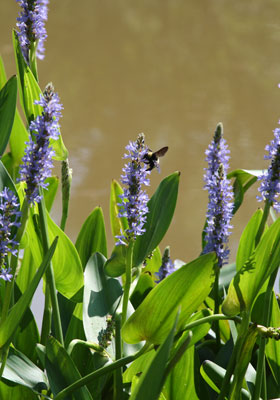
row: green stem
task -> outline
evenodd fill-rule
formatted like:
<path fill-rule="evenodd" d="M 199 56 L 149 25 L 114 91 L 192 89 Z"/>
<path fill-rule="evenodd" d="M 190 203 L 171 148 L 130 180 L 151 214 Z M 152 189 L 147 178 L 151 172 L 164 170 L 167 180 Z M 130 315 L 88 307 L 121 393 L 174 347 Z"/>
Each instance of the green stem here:
<path fill-rule="evenodd" d="M 122 368 L 120 367 L 114 371 L 114 388 L 113 399 L 116 400 L 121 400 L 123 397 L 123 389 L 122 372 Z M 120 317 L 122 317 L 118 314 L 116 315 L 115 324 L 115 346 L 116 360 L 117 360 L 121 359 L 122 351 L 121 329 L 121 321 Z"/>
<path fill-rule="evenodd" d="M 239 333 L 228 365 L 227 368 L 226 373 L 224 377 L 220 393 L 218 397 L 218 400 L 224 400 L 229 390 L 231 377 L 234 371 L 235 366 L 240 354 L 240 350 L 241 350 L 243 345 L 246 338 L 246 333 L 248 329 L 249 323 L 249 315 L 243 311 L 242 315 L 242 319 Z"/>
<path fill-rule="evenodd" d="M 216 265 L 215 268 L 215 279 L 213 291 L 214 291 L 214 314 L 218 314 L 219 312 L 220 301 L 219 292 L 219 283 L 220 269 L 218 265 Z M 215 320 L 213 324 L 213 329 L 216 335 L 216 341 L 217 351 L 220 347 L 220 335 L 219 320 Z"/>
<path fill-rule="evenodd" d="M 264 381 L 266 377 L 264 373 L 265 361 L 265 354 L 266 338 L 260 337 L 260 342 L 257 367 L 256 376 L 256 383 L 254 388 L 254 392 L 251 400 L 258 400 L 260 396 L 262 384 L 263 382 L 266 388 L 266 382 Z M 278 272 L 278 268 L 276 268 L 271 275 L 268 284 L 265 294 L 264 303 L 262 324 L 267 327 L 269 324 L 271 312 L 271 304 L 273 292 L 274 283 Z M 265 396 L 266 399 L 266 393 Z"/>
<path fill-rule="evenodd" d="M 71 355 L 73 350 L 76 345 L 81 345 L 87 348 L 91 349 L 100 354 L 109 357 L 108 352 L 107 354 L 103 347 L 95 343 L 91 342 L 87 342 L 80 339 L 73 339 L 68 346 L 67 351 L 68 354 Z"/>
<path fill-rule="evenodd" d="M 150 346 L 146 343 L 140 351 L 133 355 L 125 357 L 112 363 L 89 374 L 85 376 L 79 380 L 75 382 L 58 393 L 54 400 L 62 400 L 63 398 L 81 387 L 90 383 L 96 379 L 106 374 L 124 366 L 130 363 L 139 357 L 148 350 Z"/>
<path fill-rule="evenodd" d="M 68 159 L 64 160 L 66 161 L 62 161 L 61 167 L 62 183 L 62 214 L 60 226 L 61 230 L 65 231 L 65 227 L 68 216 L 68 212 L 70 196 L 70 192 L 72 177 L 72 172 L 70 168 L 69 167 Z"/>
<path fill-rule="evenodd" d="M 44 345 L 46 345 L 47 341 L 51 328 L 52 311 L 51 306 L 51 302 L 49 286 L 47 285 L 46 284 L 45 293 L 45 303 L 43 316 L 41 332 L 41 338 L 40 343 Z"/>
<path fill-rule="evenodd" d="M 132 260 L 133 254 L 134 242 L 133 240 L 129 242 L 129 243 L 127 251 L 126 264 L 126 276 L 125 274 L 126 279 L 124 289 L 123 299 L 122 314 L 122 326 L 123 326 L 126 320 L 127 316 L 127 311 L 129 299 L 130 285 L 131 287 L 132 278 L 131 274 L 132 268 Z"/>
<path fill-rule="evenodd" d="M 47 285 L 49 286 L 52 307 L 55 335 L 62 345 L 64 344 L 61 321 L 56 289 L 53 270 L 52 263 L 50 263 L 50 268 L 47 269 L 46 276 Z M 41 190 L 42 200 L 38 203 L 39 213 L 40 226 L 41 228 L 42 242 L 44 254 L 46 254 L 49 248 L 49 241 L 47 227 L 47 220 L 46 211 L 43 194 Z"/>

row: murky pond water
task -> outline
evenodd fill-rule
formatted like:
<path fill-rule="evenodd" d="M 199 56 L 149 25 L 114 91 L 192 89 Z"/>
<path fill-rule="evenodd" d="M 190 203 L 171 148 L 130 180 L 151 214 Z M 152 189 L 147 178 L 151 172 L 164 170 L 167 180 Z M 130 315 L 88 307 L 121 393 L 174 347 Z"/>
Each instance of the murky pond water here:
<path fill-rule="evenodd" d="M 162 178 L 176 170 L 181 171 L 180 191 L 174 219 L 162 245 L 170 244 L 172 257 L 189 261 L 200 253 L 200 241 L 207 203 L 207 194 L 203 190 L 204 152 L 212 137 L 217 123 L 223 121 L 224 133 L 231 150 L 230 170 L 238 168 L 254 169 L 265 168 L 267 164 L 263 161 L 264 147 L 272 138 L 272 131 L 277 125 L 280 114 L 280 92 L 277 86 L 280 79 L 280 2 L 275 0 L 234 1 L 214 0 L 145 0 L 139 2 L 124 0 L 84 0 L 79 2 L 72 0 L 51 1 L 47 26 L 46 59 L 39 63 L 40 87 L 52 80 L 64 105 L 62 124 L 62 135 L 70 153 L 70 165 L 73 169 L 73 182 L 70 214 L 66 231 L 74 241 L 84 220 L 95 206 L 101 205 L 106 219 L 109 251 L 113 244 L 109 222 L 109 196 L 111 179 L 121 176 L 124 148 L 129 140 L 135 140 L 139 132 L 145 132 L 147 144 L 154 150 L 167 145 L 170 149 L 161 162 L 161 174 L 152 173 L 150 194 L 154 191 Z M 1 0 L 0 50 L 9 75 L 16 73 L 10 36 L 19 8 L 13 0 Z M 243 210 L 233 219 L 234 233 L 231 239 L 232 259 L 236 251 L 237 239 L 253 211 L 259 206 L 253 189 L 248 195 Z M 58 203 L 53 215 L 59 220 L 60 207 Z"/>

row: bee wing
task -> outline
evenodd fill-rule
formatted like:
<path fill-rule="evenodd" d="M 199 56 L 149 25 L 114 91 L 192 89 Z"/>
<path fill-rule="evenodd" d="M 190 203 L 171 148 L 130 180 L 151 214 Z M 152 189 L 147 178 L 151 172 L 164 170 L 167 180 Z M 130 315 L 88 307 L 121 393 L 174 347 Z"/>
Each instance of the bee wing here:
<path fill-rule="evenodd" d="M 168 151 L 168 147 L 166 146 L 162 148 L 154 153 L 156 157 L 163 157 L 166 153 Z"/>

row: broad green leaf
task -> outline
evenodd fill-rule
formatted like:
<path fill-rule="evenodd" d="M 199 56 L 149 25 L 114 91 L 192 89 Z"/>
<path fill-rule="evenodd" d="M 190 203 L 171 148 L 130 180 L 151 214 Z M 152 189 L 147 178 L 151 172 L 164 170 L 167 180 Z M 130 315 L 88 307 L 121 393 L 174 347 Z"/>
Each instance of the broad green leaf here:
<path fill-rule="evenodd" d="M 78 370 L 73 361 L 66 351 L 56 339 L 52 337 L 50 337 L 47 343 L 46 348 L 46 369 L 52 391 L 54 395 L 58 394 L 61 390 L 73 383 L 81 378 L 81 376 Z M 83 387 L 76 390 L 73 395 L 76 400 L 93 400 L 88 390 L 84 385 Z"/>
<path fill-rule="evenodd" d="M 158 284 L 148 295 L 124 325 L 122 329 L 123 339 L 128 343 L 135 343 L 145 340 L 157 344 L 162 342 L 171 328 L 178 309 L 181 309 L 178 325 L 179 330 L 185 324 L 187 320 L 203 301 L 210 292 L 214 281 L 213 267 L 217 256 L 213 253 L 208 253 L 185 265 L 170 275 Z"/>
<path fill-rule="evenodd" d="M 29 124 L 33 120 L 38 116 L 42 114 L 42 108 L 40 105 L 34 104 L 34 101 L 39 100 L 42 93 L 40 88 L 31 70 L 23 58 L 16 32 L 13 32 L 13 41 L 18 74 L 20 82 L 20 98 L 23 110 L 24 110 L 26 118 Z M 50 144 L 54 150 L 55 154 L 54 158 L 61 161 L 67 159 L 68 155 L 68 151 L 64 145 L 61 134 L 57 140 L 50 139 Z"/>
<path fill-rule="evenodd" d="M 48 212 L 50 212 L 52 208 L 53 203 L 55 199 L 56 194 L 58 189 L 59 184 L 59 180 L 58 177 L 54 176 L 47 178 L 45 182 L 49 185 L 48 186 L 47 189 L 44 189 L 43 192 L 46 208 Z"/>
<path fill-rule="evenodd" d="M 74 245 L 64 232 L 58 227 L 47 213 L 47 217 L 49 236 L 51 242 L 56 235 L 59 239 L 56 251 L 52 260 L 56 286 L 57 290 L 64 296 L 69 299 L 73 298 L 76 293 L 83 287 L 83 271 L 80 259 L 77 251 Z M 38 229 L 36 222 L 37 214 L 34 214 L 35 210 L 30 210 L 30 215 L 26 229 L 26 236 L 35 262 L 38 266 L 42 258 L 42 248 L 36 232 Z"/>
<path fill-rule="evenodd" d="M 145 266 L 143 270 L 144 272 L 148 272 L 152 273 L 155 280 L 158 280 L 156 275 L 155 274 L 156 271 L 157 273 L 162 264 L 162 258 L 161 253 L 159 247 L 156 247 L 152 254 L 152 257 L 147 258 L 145 261 Z"/>
<path fill-rule="evenodd" d="M 230 284 L 227 296 L 223 303 L 222 308 L 223 313 L 230 316 L 236 315 L 241 311 L 251 311 L 252 306 L 265 282 L 279 264 L 280 250 L 280 219 L 277 219 L 264 234 L 255 250 L 255 252 L 237 273 Z"/>
<path fill-rule="evenodd" d="M 106 274 L 112 277 L 118 277 L 125 273 L 126 265 L 127 247 L 123 245 L 118 245 L 120 246 L 115 246 L 112 252 L 111 257 L 107 260 L 104 269 L 105 267 Z"/>
<path fill-rule="evenodd" d="M 5 69 L 2 57 L 1 56 L 0 54 L 0 89 L 2 89 L 2 88 L 5 84 L 7 80 Z"/>
<path fill-rule="evenodd" d="M 119 208 L 118 203 L 122 202 L 121 201 L 119 197 L 119 195 L 123 194 L 123 190 L 119 183 L 115 180 L 113 180 L 111 184 L 110 203 L 110 217 L 112 234 L 116 241 L 116 235 L 120 235 L 122 231 L 123 233 L 128 227 L 128 225 L 127 218 L 123 217 L 119 218 L 118 216 L 119 212 Z"/>
<path fill-rule="evenodd" d="M 178 318 L 177 315 L 175 322 L 171 328 L 170 332 L 167 337 L 161 345 L 157 351 L 155 355 L 151 361 L 147 366 L 143 372 L 135 388 L 134 388 L 130 397 L 130 400 L 158 400 L 159 396 L 164 384 L 166 368 L 173 342 L 177 324 Z M 147 392 L 147 387 L 149 389 Z"/>
<path fill-rule="evenodd" d="M 145 353 L 131 363 L 129 367 L 126 370 L 123 375 L 123 382 L 125 383 L 132 382 L 133 377 L 137 375 L 141 375 L 147 366 L 147 365 L 151 363 L 152 360 L 155 356 L 156 352 L 153 348 L 152 350 Z"/>
<path fill-rule="evenodd" d="M 192 337 L 189 346 L 190 347 L 195 344 L 203 338 L 208 332 L 211 327 L 211 323 L 204 323 L 202 324 L 197 326 L 191 329 L 192 335 Z M 195 313 L 186 321 L 186 325 L 187 325 L 193 322 L 209 316 L 213 314 L 213 312 L 209 309 L 203 309 Z"/>
<path fill-rule="evenodd" d="M 134 248 L 133 257 L 133 265 L 136 266 L 140 265 L 144 260 L 159 244 L 167 231 L 172 219 L 175 209 L 177 198 L 180 172 L 175 172 L 162 180 L 156 191 L 148 203 L 148 207 L 149 211 L 147 215 L 147 220 L 144 226 L 145 232 L 143 235 L 137 237 Z"/>
<path fill-rule="evenodd" d="M 14 348 L 10 348 L 8 357 L 5 368 L 3 373 L 3 377 L 7 380 L 16 384 L 32 389 L 35 393 L 39 393 L 43 390 L 48 390 L 49 386 L 47 378 L 43 371 L 40 369 L 33 363 L 22 353 Z"/>
<path fill-rule="evenodd" d="M 227 175 L 227 178 L 230 179 L 235 178 L 234 185 L 233 183 L 234 201 L 234 208 L 233 212 L 236 213 L 236 212 L 241 205 L 243 201 L 245 192 L 256 182 L 258 178 L 263 172 L 262 170 L 249 170 L 239 169 L 233 171 Z"/>
<path fill-rule="evenodd" d="M 17 165 L 20 165 L 23 155 L 24 155 L 25 143 L 28 139 L 28 133 L 23 123 L 17 108 L 16 109 L 15 116 L 11 134 L 9 143 L 13 162 Z M 0 55 L 0 89 L 2 89 L 5 84 L 7 80 L 4 65 Z"/>
<path fill-rule="evenodd" d="M 117 279 L 105 277 L 104 266 L 106 260 L 103 255 L 99 253 L 95 253 L 90 258 L 86 266 L 85 273 L 84 299 L 83 318 L 84 330 L 88 341 L 98 344 L 102 333 L 107 327 L 107 316 L 115 314 L 116 309 L 119 304 L 122 293 L 121 285 Z M 106 349 L 110 354 L 114 355 L 114 346 L 113 343 Z"/>
<path fill-rule="evenodd" d="M 57 242 L 57 238 L 56 237 L 50 248 L 46 254 L 41 265 L 40 266 L 26 291 L 20 298 L 17 303 L 13 306 L 4 322 L 0 322 L 0 348 L 2 348 L 10 342 L 26 311 L 31 301 L 37 287 L 42 277 L 46 270 L 49 265 L 55 251 Z"/>
<path fill-rule="evenodd" d="M 135 309 L 139 306 L 144 299 L 153 288 L 155 284 L 150 274 L 146 272 L 142 272 L 140 276 L 136 286 L 130 297 L 130 300 L 132 304 Z"/>
<path fill-rule="evenodd" d="M 219 284 L 219 289 L 223 289 L 223 288 L 228 286 L 230 283 L 236 272 L 236 264 L 234 263 L 230 263 L 232 264 L 227 264 L 223 266 L 220 271 Z"/>
<path fill-rule="evenodd" d="M 33 392 L 29 388 L 22 386 L 9 386 L 5 380 L 4 378 L 3 380 L 0 384 L 0 398 L 6 400 L 38 400 L 38 395 Z M 45 399 L 50 399 L 47 395 Z"/>
<path fill-rule="evenodd" d="M 238 248 L 236 259 L 236 270 L 239 271 L 244 266 L 246 262 L 252 254 L 255 248 L 255 239 L 259 228 L 263 213 L 262 209 L 258 209 L 254 214 L 245 228 L 241 236 Z"/>
<path fill-rule="evenodd" d="M 185 351 L 183 355 L 179 361 L 172 370 L 167 379 L 165 385 L 165 390 L 168 394 L 168 398 L 174 400 L 199 400 L 198 392 L 195 383 L 195 376 L 196 372 L 195 367 L 195 350 L 193 345 Z"/>
<path fill-rule="evenodd" d="M 265 350 L 266 356 L 267 359 L 274 378 L 279 388 L 280 388 L 280 367 L 279 369 L 280 363 L 280 342 L 275 340 L 268 340 Z M 269 321 L 269 326 L 274 327 L 280 327 L 280 312 L 278 303 L 274 293 L 273 292 L 272 303 L 272 310 L 270 322 Z"/>
<path fill-rule="evenodd" d="M 93 211 L 88 217 L 85 221 L 78 236 L 76 243 L 76 247 L 80 256 L 81 261 L 84 268 L 93 253 L 98 252 L 102 254 L 107 258 L 107 248 L 105 226 L 103 214 L 101 207 L 96 207 Z"/>
<path fill-rule="evenodd" d="M 9 80 L 5 85 L 0 91 L 0 157 L 2 156 L 7 146 L 10 136 L 12 128 L 14 122 L 16 106 L 17 96 L 17 80 L 16 76 L 12 76 Z"/>

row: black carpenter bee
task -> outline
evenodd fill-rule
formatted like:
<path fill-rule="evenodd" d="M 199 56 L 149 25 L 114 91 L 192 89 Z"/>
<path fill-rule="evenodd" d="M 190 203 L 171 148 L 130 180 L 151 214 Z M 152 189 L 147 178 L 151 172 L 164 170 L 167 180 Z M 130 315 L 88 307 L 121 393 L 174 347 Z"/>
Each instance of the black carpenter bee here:
<path fill-rule="evenodd" d="M 159 171 L 159 157 L 163 157 L 166 153 L 168 149 L 168 147 L 166 146 L 155 152 L 152 152 L 149 148 L 149 151 L 145 154 L 143 158 L 143 162 L 149 166 L 146 171 L 150 171 L 156 167 Z"/>

